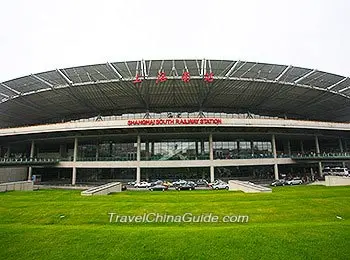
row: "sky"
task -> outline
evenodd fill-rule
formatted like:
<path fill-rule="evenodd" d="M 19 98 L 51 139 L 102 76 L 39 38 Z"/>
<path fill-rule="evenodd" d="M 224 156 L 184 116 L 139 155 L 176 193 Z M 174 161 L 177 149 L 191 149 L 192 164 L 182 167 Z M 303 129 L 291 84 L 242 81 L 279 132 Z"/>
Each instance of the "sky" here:
<path fill-rule="evenodd" d="M 151 59 L 218 59 L 273 63 L 311 68 L 350 77 L 350 0 L 260 0 L 211 0 L 178 0 L 174 1 L 158 0 L 101 0 L 97 1 L 83 0 L 61 0 L 57 1 L 43 0 L 13 0 L 0 2 L 0 82 L 27 75 L 55 69 L 92 64 L 132 60 Z"/>

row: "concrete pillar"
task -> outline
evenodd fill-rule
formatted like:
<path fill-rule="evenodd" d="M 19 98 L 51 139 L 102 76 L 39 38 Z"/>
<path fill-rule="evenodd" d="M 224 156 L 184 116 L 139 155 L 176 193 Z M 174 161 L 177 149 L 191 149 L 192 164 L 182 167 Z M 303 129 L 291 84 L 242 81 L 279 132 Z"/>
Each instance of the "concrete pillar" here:
<path fill-rule="evenodd" d="M 151 156 L 154 156 L 154 152 L 155 148 L 154 142 L 152 142 L 151 145 Z"/>
<path fill-rule="evenodd" d="M 74 142 L 73 159 L 74 164 L 73 162 L 72 178 L 72 185 L 75 185 L 76 183 L 76 166 L 75 164 L 77 160 L 78 148 L 78 139 L 79 138 L 75 137 Z"/>
<path fill-rule="evenodd" d="M 301 140 L 300 140 L 300 149 L 302 154 L 306 153 L 304 151 L 303 141 Z"/>
<path fill-rule="evenodd" d="M 109 152 L 108 157 L 112 157 L 113 144 L 111 141 L 109 144 Z"/>
<path fill-rule="evenodd" d="M 210 163 L 210 182 L 213 182 L 215 178 L 213 162 L 214 157 L 213 154 L 213 137 L 211 132 L 209 135 L 209 147 Z"/>
<path fill-rule="evenodd" d="M 339 138 L 339 144 L 340 152 L 343 153 L 344 153 L 343 145 L 342 140 L 343 139 Z M 342 165 L 345 169 L 346 165 L 345 160 L 344 162 L 343 160 Z"/>
<path fill-rule="evenodd" d="M 318 162 L 318 166 L 319 176 L 323 176 L 322 163 L 323 162 Z"/>
<path fill-rule="evenodd" d="M 199 150 L 198 141 L 195 141 L 195 152 L 196 156 L 195 154 L 195 159 L 197 159 L 197 157 L 199 154 Z"/>
<path fill-rule="evenodd" d="M 139 134 L 137 137 L 137 165 L 136 178 L 136 182 L 139 183 L 141 179 L 140 161 L 141 155 L 141 138 Z"/>
<path fill-rule="evenodd" d="M 204 140 L 201 140 L 201 144 L 200 142 L 201 148 L 201 153 L 202 155 L 205 154 L 205 150 L 204 152 L 205 149 Z"/>
<path fill-rule="evenodd" d="M 278 165 L 277 163 L 275 164 L 274 165 L 274 172 L 275 180 L 279 180 L 279 176 Z"/>
<path fill-rule="evenodd" d="M 276 145 L 276 141 L 274 133 L 272 136 L 271 142 L 272 146 L 273 158 L 277 159 L 275 158 L 277 158 Z"/>
<path fill-rule="evenodd" d="M 315 140 L 316 152 L 317 155 L 320 155 L 320 149 L 318 136 L 315 136 Z"/>
<path fill-rule="evenodd" d="M 339 138 L 339 144 L 340 152 L 343 153 L 344 152 L 342 140 L 343 139 Z"/>
<path fill-rule="evenodd" d="M 253 158 L 254 154 L 254 142 L 252 141 L 250 142 L 251 146 L 251 155 Z"/>
<path fill-rule="evenodd" d="M 146 160 L 149 160 L 150 146 L 149 148 L 150 144 L 147 140 L 145 144 L 145 149 L 146 151 L 145 152 Z"/>
<path fill-rule="evenodd" d="M 290 140 L 288 138 L 287 143 L 287 150 L 289 157 L 292 155 L 291 148 Z"/>
<path fill-rule="evenodd" d="M 212 164 L 210 167 L 210 182 L 214 182 L 215 178 L 214 170 L 214 166 Z"/>
<path fill-rule="evenodd" d="M 98 161 L 99 157 L 99 143 L 97 140 L 96 145 L 96 149 L 95 160 Z"/>
<path fill-rule="evenodd" d="M 4 157 L 9 158 L 10 158 L 11 154 L 11 148 L 9 145 L 7 148 L 7 151 Z"/>
<path fill-rule="evenodd" d="M 276 147 L 276 139 L 274 134 L 273 134 L 271 139 L 272 149 L 273 155 L 273 157 L 276 161 L 277 156 Z M 276 180 L 280 179 L 279 178 L 278 165 L 276 162 L 274 165 L 274 175 Z"/>
<path fill-rule="evenodd" d="M 318 136 L 315 136 L 315 140 L 316 152 L 317 155 L 320 155 L 320 149 Z M 318 168 L 319 176 L 323 176 L 322 169 L 322 164 L 319 160 L 318 164 Z"/>
<path fill-rule="evenodd" d="M 30 158 L 33 158 L 34 157 L 35 147 L 35 143 L 33 139 L 31 143 Z M 32 178 L 32 169 L 33 171 L 32 167 L 29 167 L 28 172 L 28 180 L 31 180 Z"/>

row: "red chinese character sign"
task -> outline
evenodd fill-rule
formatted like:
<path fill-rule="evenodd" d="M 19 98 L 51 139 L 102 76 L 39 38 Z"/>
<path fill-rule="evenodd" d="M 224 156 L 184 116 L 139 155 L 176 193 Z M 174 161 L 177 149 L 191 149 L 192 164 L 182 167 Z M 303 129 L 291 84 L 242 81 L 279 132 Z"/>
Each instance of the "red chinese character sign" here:
<path fill-rule="evenodd" d="M 207 72 L 204 76 L 204 81 L 208 83 L 212 83 L 214 80 L 214 75 L 212 72 L 208 74 Z"/>
<path fill-rule="evenodd" d="M 137 73 L 136 76 L 133 82 L 135 84 L 143 82 L 142 81 L 142 80 Z"/>
<path fill-rule="evenodd" d="M 157 76 L 156 83 L 157 84 L 161 82 L 163 82 L 167 81 L 166 73 L 164 72 L 159 72 Z"/>
<path fill-rule="evenodd" d="M 188 83 L 190 80 L 190 73 L 188 71 L 184 71 L 186 72 L 183 72 L 182 77 L 182 81 L 186 83 Z"/>

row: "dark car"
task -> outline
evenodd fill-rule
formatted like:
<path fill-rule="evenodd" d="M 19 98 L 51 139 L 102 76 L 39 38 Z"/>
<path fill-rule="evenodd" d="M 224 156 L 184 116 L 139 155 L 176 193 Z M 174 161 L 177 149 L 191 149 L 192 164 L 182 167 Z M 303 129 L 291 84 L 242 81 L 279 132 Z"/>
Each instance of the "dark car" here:
<path fill-rule="evenodd" d="M 152 191 L 164 191 L 168 190 L 168 186 L 163 185 L 159 184 L 157 185 L 156 185 L 149 187 L 149 190 Z"/>
<path fill-rule="evenodd" d="M 194 185 L 190 183 L 185 183 L 183 184 L 182 184 L 176 187 L 176 190 L 193 190 L 195 189 L 195 185 Z"/>
<path fill-rule="evenodd" d="M 274 187 L 279 186 L 283 186 L 287 184 L 285 180 L 276 180 L 269 185 L 271 186 L 276 186 Z"/>

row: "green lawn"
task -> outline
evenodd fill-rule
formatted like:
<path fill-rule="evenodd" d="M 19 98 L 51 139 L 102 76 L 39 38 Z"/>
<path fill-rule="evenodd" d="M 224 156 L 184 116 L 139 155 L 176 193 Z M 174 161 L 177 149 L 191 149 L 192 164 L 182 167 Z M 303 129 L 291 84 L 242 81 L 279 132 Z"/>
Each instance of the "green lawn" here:
<path fill-rule="evenodd" d="M 274 188 L 271 194 L 246 194 L 238 192 L 214 191 L 125 192 L 107 196 L 82 197 L 79 191 L 53 190 L 42 190 L 31 192 L 9 192 L 0 194 L 0 259 L 350 259 L 350 187 L 299 186 Z M 109 212 L 128 216 L 155 213 L 173 215 L 182 215 L 186 213 L 198 215 L 211 213 L 219 217 L 220 223 L 109 223 Z M 227 215 L 249 215 L 249 223 L 223 223 L 222 218 Z"/>

